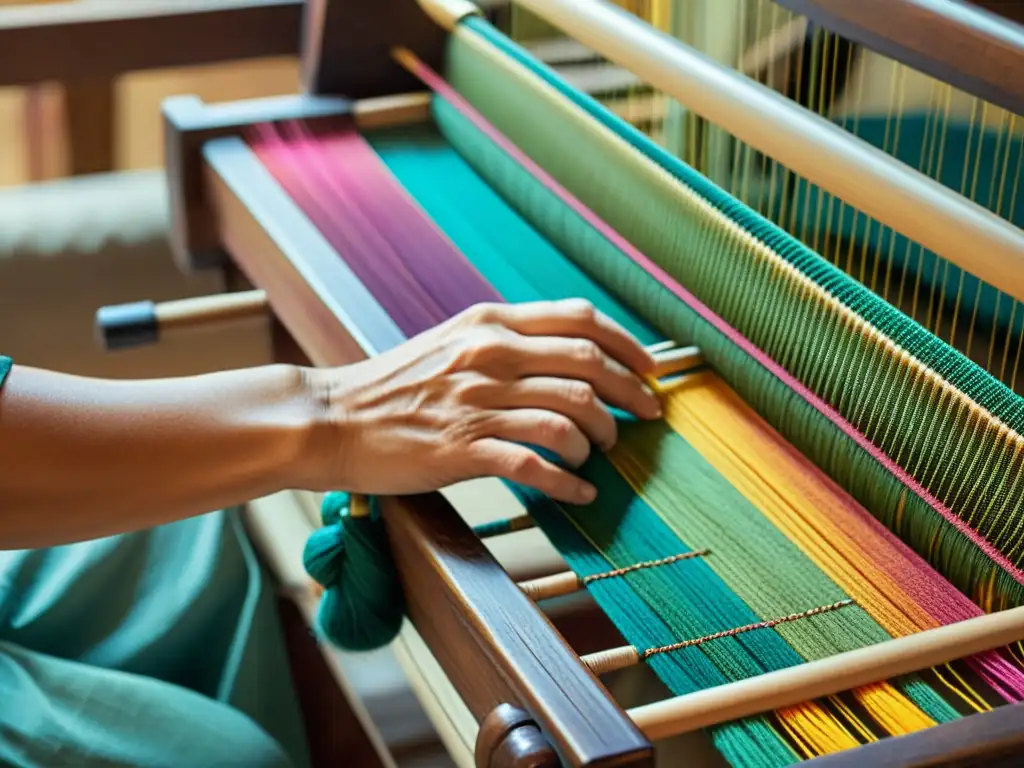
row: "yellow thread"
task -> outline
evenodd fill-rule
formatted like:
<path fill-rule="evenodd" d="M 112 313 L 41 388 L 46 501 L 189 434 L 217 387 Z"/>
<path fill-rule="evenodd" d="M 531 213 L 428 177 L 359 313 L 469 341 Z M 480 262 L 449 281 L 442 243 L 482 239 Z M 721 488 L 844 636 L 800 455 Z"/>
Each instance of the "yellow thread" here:
<path fill-rule="evenodd" d="M 867 743 L 878 741 L 878 739 L 863 722 L 850 707 L 837 696 L 832 696 L 829 700 L 832 705 L 840 712 L 853 727 L 862 741 Z"/>
<path fill-rule="evenodd" d="M 967 692 L 951 682 L 936 668 L 933 671 L 934 675 L 952 692 L 963 701 L 972 709 L 976 712 L 980 712 L 984 711 L 972 697 Z"/>
<path fill-rule="evenodd" d="M 836 508 L 850 502 L 844 492 L 822 480 L 805 457 L 780 453 L 786 449 L 781 438 L 718 377 L 707 371 L 688 377 L 688 386 L 662 400 L 666 421 L 767 518 L 893 636 L 900 636 L 939 625 L 904 592 L 897 579 L 884 571 L 873 569 L 865 579 L 865 562 L 871 560 L 856 539 L 833 518 L 820 514 L 817 509 Z"/>
<path fill-rule="evenodd" d="M 968 683 L 962 677 L 951 664 L 947 663 L 945 666 L 956 679 L 968 695 L 977 702 L 980 711 L 991 711 L 992 708 L 976 690 Z"/>
<path fill-rule="evenodd" d="M 817 756 L 806 742 L 802 736 L 805 729 L 797 727 L 798 715 L 795 709 L 781 711 L 777 713 L 779 723 L 803 759 L 809 759 Z"/>
<path fill-rule="evenodd" d="M 854 697 L 887 733 L 894 735 L 904 735 L 936 725 L 934 720 L 917 707 L 888 683 L 880 683 L 853 691 Z"/>
<path fill-rule="evenodd" d="M 779 713 L 791 736 L 800 735 L 793 740 L 801 744 L 811 756 L 815 756 L 833 753 L 857 747 L 860 743 L 839 720 L 836 716 L 819 706 L 805 706 L 794 707 Z"/>

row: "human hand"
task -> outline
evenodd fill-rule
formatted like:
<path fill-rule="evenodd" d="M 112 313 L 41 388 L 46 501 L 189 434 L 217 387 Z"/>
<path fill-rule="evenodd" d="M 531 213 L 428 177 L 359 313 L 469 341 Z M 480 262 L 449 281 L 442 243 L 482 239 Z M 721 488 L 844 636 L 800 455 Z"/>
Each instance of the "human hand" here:
<path fill-rule="evenodd" d="M 570 467 L 579 467 L 589 455 L 592 443 L 607 451 L 616 441 L 616 425 L 606 403 L 645 419 L 660 417 L 660 403 L 640 378 L 654 369 L 654 359 L 631 335 L 583 300 L 511 305 L 479 305 L 377 357 L 344 368 L 311 370 L 307 373 L 323 414 L 312 462 L 310 485 L 318 489 L 338 489 L 367 494 L 405 494 L 433 491 L 463 480 L 492 476 L 530 486 L 560 501 L 587 504 L 595 498 L 595 488 L 523 444 L 538 446 L 558 455 Z"/>

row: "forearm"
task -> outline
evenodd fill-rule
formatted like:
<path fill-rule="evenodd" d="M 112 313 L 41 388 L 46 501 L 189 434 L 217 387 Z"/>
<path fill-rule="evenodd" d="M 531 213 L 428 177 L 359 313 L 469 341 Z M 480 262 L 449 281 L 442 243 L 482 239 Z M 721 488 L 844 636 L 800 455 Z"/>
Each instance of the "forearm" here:
<path fill-rule="evenodd" d="M 239 503 L 302 483 L 302 469 L 317 416 L 317 405 L 296 367 L 276 366 L 182 378 L 145 381 L 108 381 L 71 376 L 15 366 L 0 394 L 0 549 L 39 547 L 151 527 Z"/>

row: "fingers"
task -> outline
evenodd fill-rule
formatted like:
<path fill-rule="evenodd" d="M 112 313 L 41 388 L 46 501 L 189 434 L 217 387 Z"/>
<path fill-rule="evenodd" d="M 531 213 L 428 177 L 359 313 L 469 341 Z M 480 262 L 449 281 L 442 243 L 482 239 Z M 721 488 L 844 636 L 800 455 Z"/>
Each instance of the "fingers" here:
<path fill-rule="evenodd" d="M 571 419 L 587 437 L 592 442 L 604 450 L 610 450 L 617 438 L 617 429 L 615 419 L 599 398 L 594 387 L 585 381 L 535 376 L 496 386 L 487 394 L 487 406 L 505 409 L 516 408 L 539 409 L 555 412 Z"/>
<path fill-rule="evenodd" d="M 657 418 L 661 413 L 660 403 L 647 386 L 634 374 L 617 361 L 605 354 L 601 347 L 591 340 L 554 337 L 521 336 L 514 342 L 514 349 L 519 355 L 505 363 L 515 367 L 519 378 L 535 376 L 554 377 L 584 382 L 593 388 L 599 398 L 605 402 L 642 418 Z"/>
<path fill-rule="evenodd" d="M 596 489 L 588 483 L 541 457 L 538 453 L 524 446 L 494 438 L 485 438 L 475 442 L 473 447 L 475 475 L 496 477 L 533 488 L 558 501 L 575 504 L 588 504 L 596 498 Z"/>
<path fill-rule="evenodd" d="M 562 301 L 488 306 L 487 313 L 510 329 L 520 334 L 530 336 L 554 336 L 586 339 L 595 343 L 608 355 L 637 375 L 644 375 L 653 371 L 655 364 L 653 358 L 636 339 L 616 322 L 597 310 L 589 302 L 579 299 L 571 299 Z"/>
<path fill-rule="evenodd" d="M 569 466 L 578 467 L 585 462 L 590 452 L 590 442 L 577 425 L 569 418 L 560 414 L 538 409 L 519 409 L 508 411 L 500 411 L 495 413 L 487 420 L 484 435 L 522 444 L 530 444 L 546 450 L 561 457 Z"/>

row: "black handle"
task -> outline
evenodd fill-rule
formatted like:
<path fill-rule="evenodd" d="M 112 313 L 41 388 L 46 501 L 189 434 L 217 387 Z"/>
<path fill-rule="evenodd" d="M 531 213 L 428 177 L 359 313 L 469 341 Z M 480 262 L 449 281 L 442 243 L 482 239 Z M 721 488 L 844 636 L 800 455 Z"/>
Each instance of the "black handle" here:
<path fill-rule="evenodd" d="M 95 319 L 96 332 L 101 344 L 108 350 L 119 350 L 133 348 L 154 343 L 159 340 L 159 326 L 155 303 L 151 301 L 141 301 L 103 307 L 97 311 Z"/>

